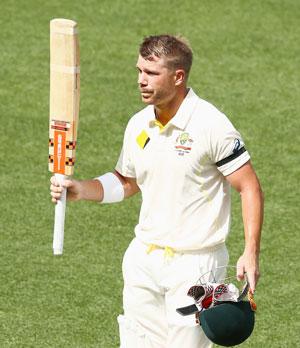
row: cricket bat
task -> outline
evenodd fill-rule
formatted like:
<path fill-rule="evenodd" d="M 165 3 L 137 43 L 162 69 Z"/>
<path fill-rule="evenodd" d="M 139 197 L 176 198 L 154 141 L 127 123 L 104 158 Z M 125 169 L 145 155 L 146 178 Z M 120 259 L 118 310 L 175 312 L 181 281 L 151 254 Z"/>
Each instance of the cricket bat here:
<path fill-rule="evenodd" d="M 49 171 L 55 174 L 56 179 L 61 185 L 66 178 L 73 175 L 74 169 L 79 111 L 80 87 L 80 59 L 77 22 L 66 19 L 54 19 L 50 21 L 50 106 L 49 129 Z M 66 202 L 66 189 L 64 189 L 61 198 L 57 203 L 55 207 L 54 236 L 53 234 L 53 251 L 54 255 L 60 255 L 63 253 L 64 229 Z"/>

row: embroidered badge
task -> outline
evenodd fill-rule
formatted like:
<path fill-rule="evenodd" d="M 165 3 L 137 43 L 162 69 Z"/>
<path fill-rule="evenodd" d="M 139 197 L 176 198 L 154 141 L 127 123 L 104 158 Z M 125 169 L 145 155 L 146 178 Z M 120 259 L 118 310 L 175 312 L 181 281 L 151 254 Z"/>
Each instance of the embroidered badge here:
<path fill-rule="evenodd" d="M 190 152 L 192 148 L 193 140 L 187 132 L 183 132 L 185 133 L 181 133 L 176 139 L 175 147 L 175 151 L 179 154 L 178 155 L 182 156 L 186 153 L 188 153 Z"/>

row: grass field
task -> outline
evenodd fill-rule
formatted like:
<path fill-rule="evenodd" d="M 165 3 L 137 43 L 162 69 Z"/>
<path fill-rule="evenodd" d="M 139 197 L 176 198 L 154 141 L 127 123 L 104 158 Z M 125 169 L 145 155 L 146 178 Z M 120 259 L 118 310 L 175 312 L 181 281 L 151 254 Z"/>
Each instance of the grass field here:
<path fill-rule="evenodd" d="M 299 189 L 300 169 L 299 162 L 300 64 L 300 2 L 295 0 L 163 1 L 148 0 L 80 1 L 2 0 L 0 16 L 0 64 L 1 68 L 0 89 L 1 146 L 0 155 L 0 347 L 118 348 L 118 332 L 116 317 L 122 310 L 121 301 L 122 282 L 121 269 L 122 255 L 133 235 L 133 229 L 138 217 L 140 196 L 116 205 L 105 206 L 84 202 L 68 205 L 64 256 L 52 257 L 53 206 L 49 200 L 49 174 L 47 170 L 48 146 L 49 80 L 49 20 L 56 17 L 72 18 L 78 21 L 80 29 L 81 57 L 81 101 L 79 135 L 76 171 L 76 178 L 90 178 L 114 168 L 122 142 L 123 131 L 130 116 L 142 107 L 137 91 L 135 65 L 138 45 L 143 37 L 150 34 L 169 32 L 183 34 L 191 41 L 195 56 L 190 82 L 196 92 L 225 112 L 242 133 L 263 187 L 266 201 L 261 260 L 261 278 L 256 295 L 258 309 L 255 332 L 243 347 L 300 347 L 299 280 Z M 238 195 L 233 193 L 232 229 L 228 244 L 233 265 L 243 249 L 243 235 Z"/>

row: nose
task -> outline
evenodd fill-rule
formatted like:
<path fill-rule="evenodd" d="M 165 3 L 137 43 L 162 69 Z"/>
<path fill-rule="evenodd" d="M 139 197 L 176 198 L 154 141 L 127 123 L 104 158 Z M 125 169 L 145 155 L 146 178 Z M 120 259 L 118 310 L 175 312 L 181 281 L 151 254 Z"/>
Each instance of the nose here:
<path fill-rule="evenodd" d="M 147 82 L 145 74 L 143 72 L 139 72 L 138 77 L 138 84 L 141 86 L 146 86 L 147 84 Z"/>

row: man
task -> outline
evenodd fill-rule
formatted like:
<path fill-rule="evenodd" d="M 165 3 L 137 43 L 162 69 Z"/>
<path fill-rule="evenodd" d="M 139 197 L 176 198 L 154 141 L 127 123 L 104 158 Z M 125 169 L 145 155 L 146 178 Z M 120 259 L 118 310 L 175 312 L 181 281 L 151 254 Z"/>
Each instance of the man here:
<path fill-rule="evenodd" d="M 198 97 L 187 85 L 188 77 L 192 62 L 192 51 L 184 39 L 167 35 L 146 37 L 141 45 L 137 63 L 139 88 L 142 100 L 148 106 L 131 118 L 125 131 L 123 147 L 114 172 L 105 174 L 93 180 L 67 180 L 64 185 L 68 190 L 68 200 L 91 200 L 109 203 L 120 201 L 141 191 L 142 203 L 139 220 L 135 230 L 135 237 L 126 251 L 123 262 L 124 291 L 123 296 L 124 315 L 119 316 L 121 348 L 188 348 L 211 347 L 210 342 L 192 317 L 183 317 L 176 313 L 176 308 L 191 304 L 187 291 L 203 273 L 216 267 L 227 265 L 228 257 L 225 240 L 229 231 L 230 209 L 230 186 L 234 187 L 241 195 L 242 209 L 245 234 L 245 249 L 237 264 L 237 278 L 242 279 L 247 271 L 251 292 L 255 291 L 259 275 L 259 259 L 260 237 L 263 215 L 263 201 L 261 188 L 240 135 L 225 116 L 212 105 Z M 60 198 L 61 189 L 53 177 L 51 181 L 51 193 L 53 202 Z"/>

